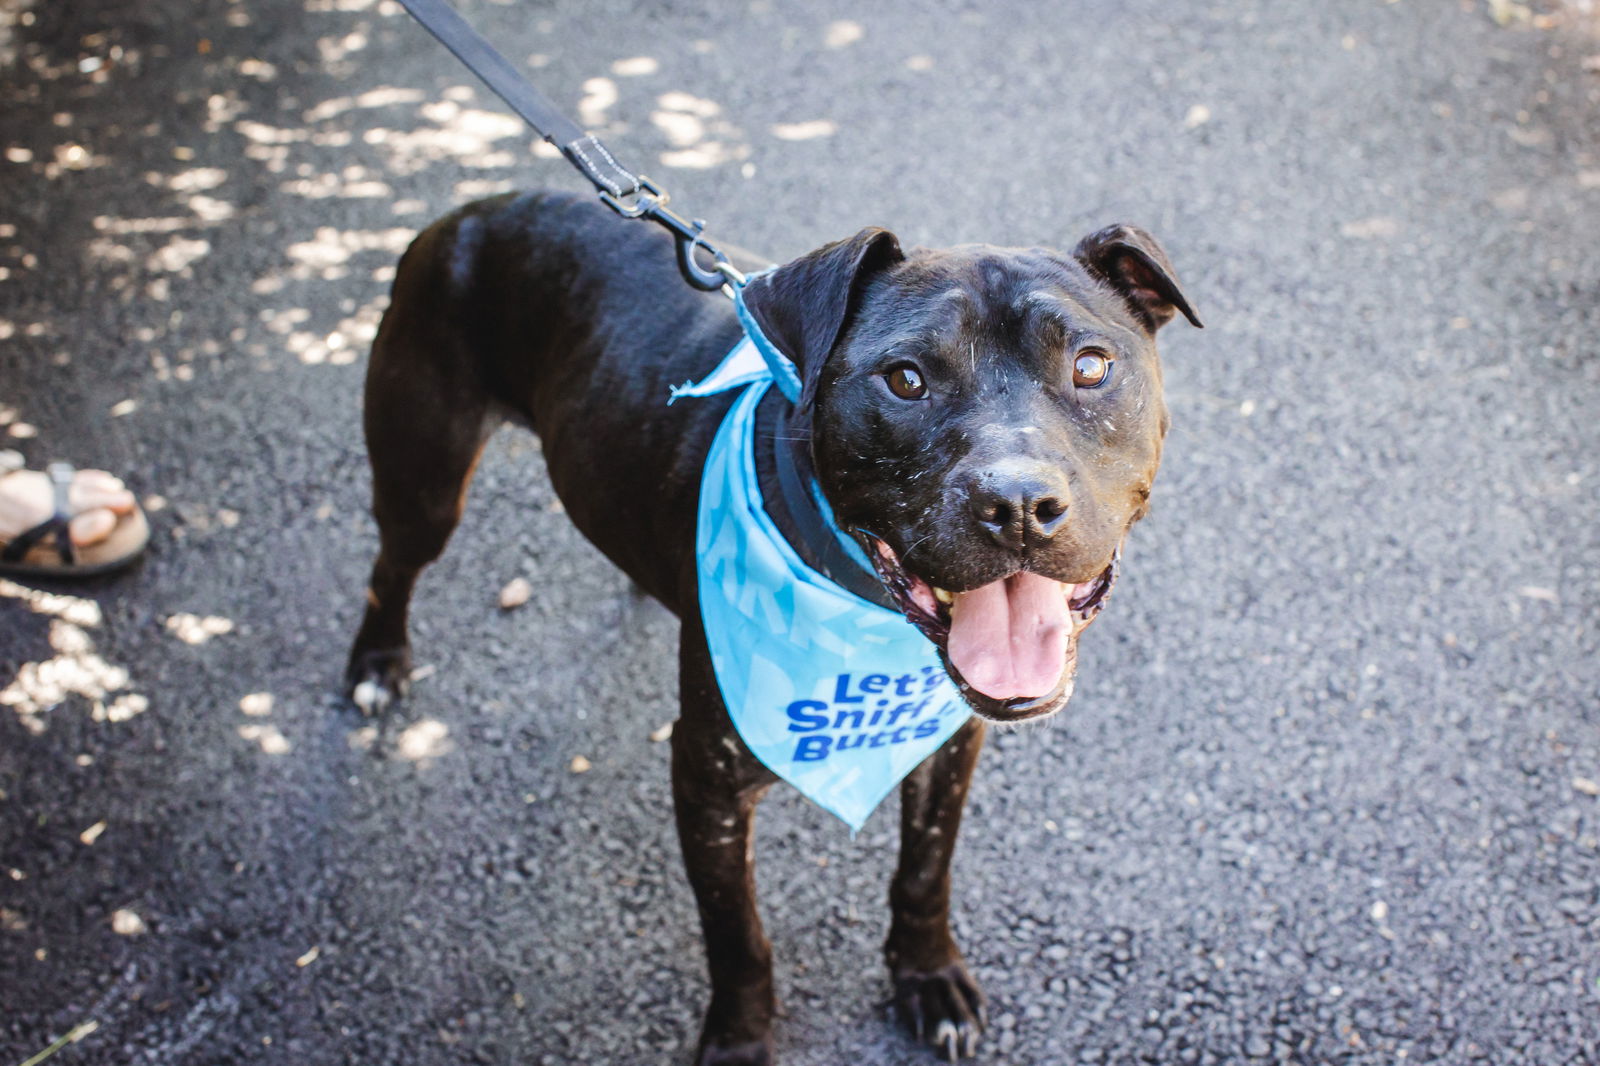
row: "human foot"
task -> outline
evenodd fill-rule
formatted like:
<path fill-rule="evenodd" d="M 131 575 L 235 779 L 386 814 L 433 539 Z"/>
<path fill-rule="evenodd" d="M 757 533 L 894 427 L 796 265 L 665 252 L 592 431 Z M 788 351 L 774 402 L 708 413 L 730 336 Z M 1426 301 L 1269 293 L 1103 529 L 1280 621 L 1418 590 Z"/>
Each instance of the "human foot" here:
<path fill-rule="evenodd" d="M 17 452 L 0 453 L 0 481 L 0 571 L 59 576 L 100 573 L 127 564 L 141 552 L 148 539 L 148 525 L 133 495 L 117 477 L 100 470 L 75 471 L 65 464 L 53 464 L 48 473 L 23 469 Z"/>

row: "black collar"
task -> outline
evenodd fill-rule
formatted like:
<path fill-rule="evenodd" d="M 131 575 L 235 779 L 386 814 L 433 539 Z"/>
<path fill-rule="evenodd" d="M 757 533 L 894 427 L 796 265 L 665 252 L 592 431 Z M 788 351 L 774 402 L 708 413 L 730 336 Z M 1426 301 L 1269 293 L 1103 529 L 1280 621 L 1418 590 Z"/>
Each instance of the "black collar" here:
<path fill-rule="evenodd" d="M 852 594 L 890 610 L 898 610 L 880 580 L 846 552 L 833 526 L 825 519 L 812 494 L 815 478 L 810 456 L 809 427 L 790 426 L 783 415 L 790 407 L 776 388 L 762 399 L 755 418 L 756 468 L 765 508 L 780 532 L 807 564 Z"/>

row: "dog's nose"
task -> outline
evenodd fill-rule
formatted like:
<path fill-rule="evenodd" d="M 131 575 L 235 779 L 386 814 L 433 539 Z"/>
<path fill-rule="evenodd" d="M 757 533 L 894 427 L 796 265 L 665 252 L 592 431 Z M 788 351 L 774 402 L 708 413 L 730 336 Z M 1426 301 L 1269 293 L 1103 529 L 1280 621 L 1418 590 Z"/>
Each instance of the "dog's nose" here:
<path fill-rule="evenodd" d="M 1063 525 L 1068 514 L 1070 497 L 1064 480 L 1052 472 L 1006 470 L 988 472 L 977 480 L 969 496 L 971 509 L 980 526 L 999 546 L 1015 551 L 1049 540 Z"/>

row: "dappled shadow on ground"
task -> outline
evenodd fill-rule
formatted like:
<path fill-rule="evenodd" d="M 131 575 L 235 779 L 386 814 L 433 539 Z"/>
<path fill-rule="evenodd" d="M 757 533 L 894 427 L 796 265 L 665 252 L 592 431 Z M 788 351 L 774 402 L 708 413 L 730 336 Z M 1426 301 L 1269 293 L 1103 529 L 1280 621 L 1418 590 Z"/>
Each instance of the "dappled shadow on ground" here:
<path fill-rule="evenodd" d="M 1404 180 L 1436 183 L 1449 226 L 1369 166 L 1347 196 L 1325 175 L 1395 135 L 1394 119 L 1334 146 L 1312 127 L 1352 106 L 1341 95 L 1415 60 L 1411 2 L 1276 21 L 1253 5 L 1193 19 L 1138 5 L 1090 5 L 1118 44 L 1037 32 L 1025 12 L 953 11 L 911 40 L 906 15 L 742 10 L 744 25 L 621 5 L 476 5 L 470 11 L 584 123 L 686 200 L 796 250 L 897 212 L 960 237 L 1069 243 L 1146 170 L 1176 175 L 1151 211 L 1168 224 L 1189 214 L 1204 308 L 1227 352 L 1173 370 L 1178 440 L 1164 500 L 1208 499 L 1229 523 L 1173 521 L 1149 561 L 1181 624 L 1139 612 L 1102 645 L 1139 681 L 1088 681 L 1082 720 L 1001 740 L 990 761 L 1035 766 L 1045 746 L 1048 791 L 1012 799 L 980 782 L 974 822 L 989 835 L 967 920 L 991 938 L 976 964 L 1010 1001 L 996 1044 L 1169 1061 L 1430 1054 L 1460 1059 L 1483 1037 L 1454 1015 L 1485 931 L 1425 922 L 1405 901 L 1432 884 L 1515 945 L 1484 967 L 1537 975 L 1562 1005 L 1589 1009 L 1594 979 L 1570 929 L 1593 928 L 1593 746 L 1542 706 L 1576 692 L 1581 668 L 1538 642 L 1592 650 L 1582 581 L 1520 568 L 1503 580 L 1504 559 L 1539 563 L 1541 516 L 1582 504 L 1596 473 L 1576 448 L 1530 474 L 1497 453 L 1445 468 L 1450 521 L 1400 535 L 1384 521 L 1356 537 L 1337 524 L 1355 509 L 1398 508 L 1416 437 L 1463 433 L 1456 414 L 1429 406 L 1436 387 L 1471 396 L 1491 434 L 1513 434 L 1501 393 L 1542 374 L 1577 381 L 1591 352 L 1594 271 L 1537 235 L 1561 231 L 1600 193 L 1593 137 L 1560 125 L 1561 103 L 1589 92 L 1592 17 L 1580 4 L 1453 5 L 1447 16 L 1497 33 L 1472 77 L 1446 71 L 1417 93 Z M 665 724 L 672 716 L 672 621 L 638 602 L 576 539 L 525 437 L 496 440 L 456 547 L 421 593 L 421 677 L 406 713 L 380 726 L 349 715 L 335 691 L 372 539 L 358 426 L 361 364 L 387 300 L 397 255 L 442 210 L 525 184 L 575 180 L 386 0 L 205 1 L 192 5 L 0 0 L 0 436 L 38 463 L 59 456 L 126 474 L 158 531 L 149 559 L 126 577 L 78 588 L 0 582 L 0 1056 L 18 1060 L 75 1031 L 83 1062 L 669 1061 L 691 1043 L 703 990 L 691 907 L 677 871 L 665 785 Z M 786 964 L 792 1061 L 896 1061 L 903 1054 L 870 1003 L 881 990 L 861 912 L 879 898 L 891 842 L 880 824 L 852 850 L 817 815 L 781 800 L 764 846 L 785 871 L 774 926 L 797 952 L 809 943 L 832 954 Z M 1473 255 L 1518 263 L 1525 318 L 1488 319 L 1494 272 L 1417 278 L 1405 268 L 1465 226 Z M 1297 70 L 1309 35 L 1322 79 L 1287 101 L 1212 80 L 1217 54 L 1243 39 L 1253 59 Z M 1203 629 L 1274 614 L 1273 591 L 1307 573 L 1325 596 L 1206 664 L 1186 651 Z M 1529 781 L 1525 805 L 1477 808 L 1490 747 L 1523 728 L 1504 759 Z M 1312 737 L 1297 763 L 1268 750 L 1240 809 L 1227 761 L 1257 742 Z M 1371 1021 L 1418 958 L 1427 972 L 1424 1002 L 1403 1024 Z M 1183 900 L 1196 868 L 1249 889 L 1194 901 L 1180 922 L 1138 899 Z M 1344 301 L 1342 279 L 1383 271 L 1409 313 Z M 1442 755 L 1404 716 L 1407 703 L 1449 702 Z M 1452 184 L 1461 155 L 1521 154 L 1491 171 L 1493 184 Z M 1202 702 L 1217 724 L 1200 744 L 1161 710 Z M 1478 877 L 1509 876 L 1532 903 L 1480 900 Z M 1301 140 L 1266 141 L 1273 115 L 1293 105 L 1309 131 Z M 1396 608 L 1378 586 L 1418 569 L 1420 594 Z M 1532 646 L 1528 675 L 1468 673 Z M 1468 575 L 1444 572 L 1459 541 L 1483 548 Z M 1364 736 L 1389 777 L 1363 784 L 1374 760 L 1343 754 Z M 1503 106 L 1483 100 L 1473 77 L 1518 87 Z M 1448 796 L 1411 807 L 1401 777 Z M 1478 481 L 1502 482 L 1485 532 Z M 532 591 L 511 610 L 497 592 L 514 576 Z M 1321 805 L 1356 794 L 1352 828 Z M 1431 836 L 1456 872 L 1426 874 Z M 1489 1035 L 1547 1038 L 1497 1018 Z M 1299 843 L 1274 836 L 1284 824 L 1316 825 Z M 1130 62 L 1138 78 L 1084 76 Z M 1435 138 L 1472 152 L 1426 156 Z M 1228 1002 L 1249 996 L 1251 1015 L 1228 1018 Z"/>
<path fill-rule="evenodd" d="M 456 861 L 507 896 L 486 913 L 509 921 L 559 860 L 532 860 L 505 839 L 474 840 L 452 860 L 435 848 L 346 862 L 339 850 L 370 834 L 405 833 L 391 805 L 467 788 L 487 771 L 517 779 L 505 793 L 519 822 L 553 791 L 542 779 L 603 782 L 617 768 L 601 751 L 546 751 L 547 740 L 520 741 L 503 769 L 467 768 L 460 749 L 501 733 L 511 708 L 497 700 L 471 714 L 430 701 L 424 669 L 414 712 L 380 726 L 345 717 L 333 689 L 368 538 L 357 424 L 360 362 L 377 329 L 397 258 L 420 226 L 451 205 L 508 190 L 556 167 L 553 154 L 426 43 L 393 2 L 319 0 L 268 6 L 221 0 L 184 9 L 151 5 L 0 3 L 0 176 L 0 432 L 38 464 L 55 456 L 118 470 L 138 489 L 157 531 L 148 560 L 130 574 L 81 589 L 0 581 L 0 803 L 31 820 L 0 833 L 0 860 L 16 890 L 0 896 L 7 1006 L 0 1055 L 21 1059 L 66 1033 L 83 1054 L 133 1061 L 245 1061 L 287 1052 L 322 1062 L 340 1045 L 367 1048 L 363 1061 L 404 1061 L 400 1046 L 493 1046 L 479 1013 L 490 1002 L 513 1011 L 516 1044 L 539 1047 L 530 1001 L 570 1033 L 576 999 L 540 990 L 580 978 L 568 961 L 531 958 L 512 940 L 507 959 L 452 961 L 421 1015 L 350 1037 L 369 994 L 404 1011 L 410 970 L 437 962 L 437 932 L 480 917 L 484 904 L 458 892 Z M 675 82 L 673 56 L 628 51 L 576 81 L 564 99 L 590 128 L 646 148 L 650 171 L 755 175 L 754 142 L 817 143 L 837 129 L 827 115 L 804 108 L 753 139 L 718 101 Z M 641 822 L 591 834 L 607 850 L 574 855 L 570 881 L 602 877 L 626 896 L 596 909 L 594 936 L 640 924 L 642 901 L 678 892 L 659 764 Z M 529 496 L 548 512 L 535 451 L 520 445 L 515 478 L 487 471 L 476 495 L 505 514 Z M 626 1042 L 681 1048 L 694 1009 L 665 987 Z M 670 627 L 654 615 L 642 642 L 624 647 L 625 632 L 578 638 L 636 675 L 666 653 Z M 685 921 L 644 955 L 676 987 L 693 986 L 698 968 Z M 661 762 L 668 708 L 657 691 L 645 725 L 609 740 Z M 848 48 L 861 29 L 822 22 L 817 47 Z M 458 903 L 449 920 L 412 897 L 421 882 Z M 557 25 L 544 19 L 518 34 L 530 47 L 556 48 Z M 576 690 L 605 703 L 642 688 L 599 680 Z M 466 610 L 496 629 L 494 594 L 512 568 Z M 706 60 L 715 44 L 683 41 L 680 58 Z M 571 552 L 575 539 L 551 513 L 551 537 Z M 565 664 L 542 668 L 550 691 L 562 691 Z M 627 595 L 610 615 L 636 631 Z M 533 568 L 541 550 L 531 546 L 508 565 Z M 631 127 L 613 115 L 620 101 L 642 118 Z M 537 70 L 551 61 L 538 50 L 520 57 Z M 316 1004 L 318 976 L 338 991 Z"/>

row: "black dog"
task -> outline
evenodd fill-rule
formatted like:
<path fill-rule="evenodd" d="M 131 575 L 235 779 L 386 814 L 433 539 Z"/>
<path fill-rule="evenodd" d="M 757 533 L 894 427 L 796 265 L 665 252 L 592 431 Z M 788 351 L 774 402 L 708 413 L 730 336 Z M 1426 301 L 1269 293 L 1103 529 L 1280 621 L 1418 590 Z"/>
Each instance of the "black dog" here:
<path fill-rule="evenodd" d="M 869 593 L 896 606 L 938 646 L 946 668 L 977 715 L 902 782 L 902 842 L 886 954 L 899 1010 L 917 1034 L 949 1055 L 972 1054 L 984 1019 L 983 1000 L 948 929 L 949 864 L 985 721 L 1012 722 L 1055 713 L 1071 698 L 1077 635 L 1105 602 L 1126 532 L 1145 512 L 1168 421 L 1153 335 L 1179 311 L 1199 326 L 1160 247 L 1144 231 L 1118 225 L 1085 238 L 1071 254 L 978 246 L 903 254 L 892 234 L 871 228 L 750 280 L 745 304 L 774 344 L 798 365 L 804 390 L 794 406 L 770 390 L 757 413 L 757 474 L 777 528 L 818 567 L 778 484 L 785 462 L 816 478 L 841 528 L 856 534 L 878 567 L 882 587 Z M 410 667 L 406 609 L 418 573 L 439 555 L 459 518 L 472 470 L 488 435 L 507 417 L 538 432 L 554 486 L 575 525 L 619 567 L 681 617 L 680 716 L 672 736 L 672 780 L 680 842 L 703 924 L 712 988 L 697 1058 L 700 1065 L 771 1063 L 773 1002 L 769 946 L 756 913 L 751 846 L 753 808 L 775 778 L 741 743 L 721 700 L 697 606 L 695 531 L 702 462 L 731 400 L 723 396 L 666 406 L 669 387 L 705 375 L 742 335 L 727 299 L 690 290 L 676 277 L 671 241 L 653 228 L 622 224 L 594 203 L 558 193 L 488 199 L 451 214 L 422 233 L 403 257 L 367 374 L 365 419 L 381 544 L 347 674 L 353 695 L 371 713 L 403 694 Z"/>

